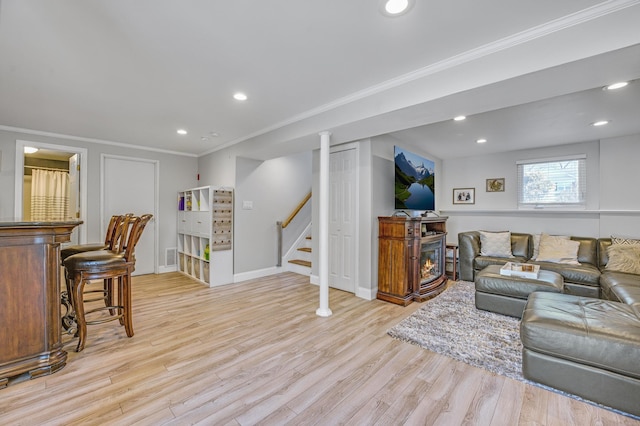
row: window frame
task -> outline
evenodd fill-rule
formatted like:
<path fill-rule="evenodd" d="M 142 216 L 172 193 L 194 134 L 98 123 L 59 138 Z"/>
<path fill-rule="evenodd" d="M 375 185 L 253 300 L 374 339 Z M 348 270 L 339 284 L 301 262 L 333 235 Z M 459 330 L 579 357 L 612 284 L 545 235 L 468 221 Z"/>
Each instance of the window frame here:
<path fill-rule="evenodd" d="M 545 209 L 572 210 L 585 210 L 587 203 L 587 154 L 578 154 L 569 156 L 534 159 L 520 160 L 516 161 L 517 171 L 517 205 L 519 210 Z M 579 200 L 575 202 L 566 202 L 555 200 L 546 201 L 542 199 L 538 199 L 534 201 L 523 201 L 526 190 L 524 186 L 525 184 L 524 171 L 525 167 L 537 164 L 551 164 L 564 162 L 568 161 L 578 161 L 577 168 L 578 175 L 576 181 Z M 558 176 L 546 175 L 547 178 L 554 178 L 558 179 Z M 558 181 L 554 183 L 558 186 Z"/>

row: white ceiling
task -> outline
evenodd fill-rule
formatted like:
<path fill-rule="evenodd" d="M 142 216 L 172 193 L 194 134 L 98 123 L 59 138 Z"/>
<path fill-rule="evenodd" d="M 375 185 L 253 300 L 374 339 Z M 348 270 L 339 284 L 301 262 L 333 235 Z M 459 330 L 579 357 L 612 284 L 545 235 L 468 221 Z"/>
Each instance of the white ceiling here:
<path fill-rule="evenodd" d="M 640 81 L 616 95 L 595 88 L 618 78 L 640 78 L 639 27 L 640 0 L 531 0 L 515 2 L 511 0 L 417 0 L 409 14 L 389 19 L 380 12 L 380 0 L 235 0 L 228 2 L 209 0 L 56 0 L 0 0 L 0 128 L 61 135 L 195 155 L 200 155 L 233 144 L 253 142 L 257 158 L 277 154 L 282 150 L 305 149 L 317 142 L 317 130 L 332 130 L 335 143 L 384 134 L 421 146 L 441 159 L 474 154 L 478 148 L 468 143 L 483 135 L 489 139 L 484 152 L 580 141 L 640 132 Z M 587 124 L 600 117 L 611 119 L 611 125 L 595 130 Z M 231 97 L 236 90 L 246 92 L 250 100 L 240 103 Z M 454 123 L 446 119 L 458 113 L 470 115 L 464 123 Z M 177 128 L 188 129 L 188 136 L 176 135 Z M 411 90 L 421 83 L 429 90 Z M 471 66 L 478 72 L 468 78 Z"/>

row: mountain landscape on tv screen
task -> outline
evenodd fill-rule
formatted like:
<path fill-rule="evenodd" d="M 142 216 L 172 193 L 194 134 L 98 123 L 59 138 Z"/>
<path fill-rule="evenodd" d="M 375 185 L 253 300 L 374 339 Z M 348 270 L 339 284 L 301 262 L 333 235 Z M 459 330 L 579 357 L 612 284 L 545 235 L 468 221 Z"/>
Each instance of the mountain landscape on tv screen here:
<path fill-rule="evenodd" d="M 400 149 L 396 147 L 396 153 L 394 161 L 395 165 L 395 209 L 426 210 L 435 210 L 434 162 Z"/>

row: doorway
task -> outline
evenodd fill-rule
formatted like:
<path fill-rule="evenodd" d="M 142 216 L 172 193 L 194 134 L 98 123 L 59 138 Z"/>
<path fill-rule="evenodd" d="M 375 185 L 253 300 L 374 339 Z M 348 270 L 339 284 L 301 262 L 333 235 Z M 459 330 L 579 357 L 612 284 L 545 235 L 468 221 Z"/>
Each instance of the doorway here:
<path fill-rule="evenodd" d="M 107 223 L 112 215 L 131 213 L 138 215 L 150 213 L 154 215 L 147 225 L 135 248 L 136 266 L 134 275 L 157 273 L 157 240 L 157 225 L 159 190 L 159 161 L 143 159 L 101 154 L 101 220 L 102 228 L 106 229 Z"/>
<path fill-rule="evenodd" d="M 357 217 L 358 181 L 357 167 L 358 149 L 352 143 L 344 146 L 339 146 L 333 149 L 330 155 L 330 191 L 329 224 L 329 285 L 333 288 L 355 293 L 357 277 L 358 253 Z"/>
<path fill-rule="evenodd" d="M 87 193 L 86 189 L 87 175 L 86 171 L 87 149 L 28 141 L 17 140 L 16 145 L 15 194 L 14 215 L 16 220 L 30 221 L 34 220 L 31 209 L 32 203 L 31 199 L 33 174 L 44 171 L 59 174 L 68 180 L 68 196 L 65 202 L 67 206 L 63 217 L 56 217 L 55 220 L 81 220 L 85 223 L 86 201 Z M 70 244 L 86 243 L 87 238 L 86 223 L 75 228 L 71 236 Z M 29 153 L 24 152 L 26 148 L 32 148 L 33 152 Z M 42 216 L 37 216 L 35 220 L 47 220 Z"/>

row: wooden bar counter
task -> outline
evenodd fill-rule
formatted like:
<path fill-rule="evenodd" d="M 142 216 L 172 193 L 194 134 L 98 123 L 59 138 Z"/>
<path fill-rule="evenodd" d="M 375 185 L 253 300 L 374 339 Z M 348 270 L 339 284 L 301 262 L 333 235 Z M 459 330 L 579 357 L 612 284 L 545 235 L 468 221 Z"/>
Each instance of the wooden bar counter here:
<path fill-rule="evenodd" d="M 22 222 L 0 221 L 0 388 L 7 386 L 11 377 L 26 374 L 33 378 L 54 373 L 66 365 L 67 353 L 62 349 L 61 328 L 60 277 L 60 243 L 69 241 L 72 229 L 82 223 L 81 221 L 35 222 Z"/>

